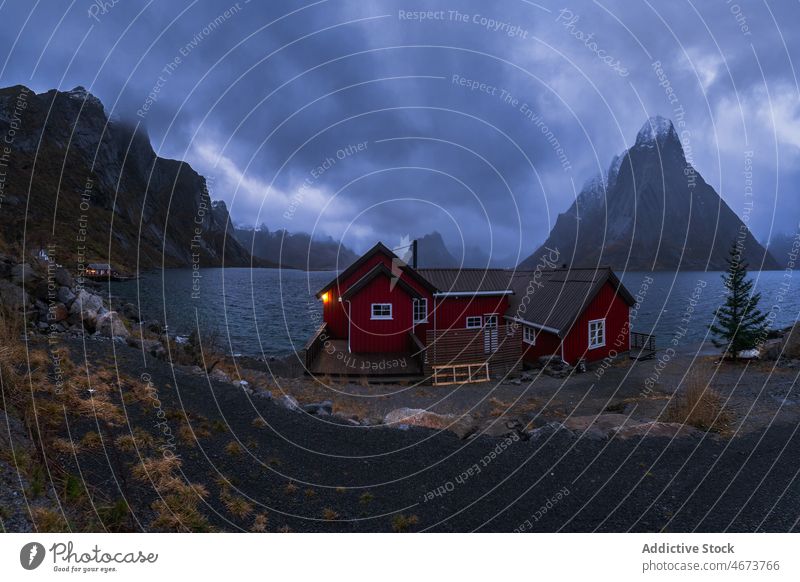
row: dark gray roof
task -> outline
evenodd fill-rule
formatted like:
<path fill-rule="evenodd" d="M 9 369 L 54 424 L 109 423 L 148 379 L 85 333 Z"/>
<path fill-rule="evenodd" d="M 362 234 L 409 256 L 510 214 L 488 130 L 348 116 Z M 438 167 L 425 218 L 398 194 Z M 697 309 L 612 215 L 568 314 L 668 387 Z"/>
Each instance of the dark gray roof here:
<path fill-rule="evenodd" d="M 341 294 L 341 299 L 348 299 L 357 293 L 377 276 L 384 276 L 390 279 L 394 285 L 404 290 L 410 297 L 418 298 L 422 295 L 403 279 L 401 270 L 397 274 L 393 274 L 391 270 L 382 263 L 379 263 L 357 281 L 350 286 L 345 292 Z"/>
<path fill-rule="evenodd" d="M 511 271 L 502 269 L 467 269 L 445 268 L 440 269 L 432 268 L 424 268 L 415 270 L 436 288 L 438 292 L 445 293 L 496 292 L 500 293 L 510 290 Z"/>
<path fill-rule="evenodd" d="M 89 263 L 87 266 L 92 269 L 99 270 L 110 270 L 110 264 L 106 263 Z"/>
<path fill-rule="evenodd" d="M 598 268 L 578 268 L 532 271 L 516 271 L 510 284 L 515 294 L 510 297 L 510 306 L 506 315 L 555 332 L 563 337 L 607 281 L 613 285 L 630 306 L 635 302 L 633 298 L 620 282 L 609 267 Z"/>

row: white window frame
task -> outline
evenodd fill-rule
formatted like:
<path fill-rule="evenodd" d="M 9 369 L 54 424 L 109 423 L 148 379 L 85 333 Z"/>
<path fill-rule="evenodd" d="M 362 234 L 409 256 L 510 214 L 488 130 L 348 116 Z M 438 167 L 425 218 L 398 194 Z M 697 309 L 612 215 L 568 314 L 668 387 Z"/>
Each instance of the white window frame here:
<path fill-rule="evenodd" d="M 488 328 L 495 329 L 499 328 L 499 314 L 495 313 L 489 314 L 484 314 L 484 326 Z"/>
<path fill-rule="evenodd" d="M 606 345 L 606 318 L 590 320 L 588 323 L 588 349 L 595 349 L 603 347 Z M 593 336 L 592 329 L 593 325 L 599 325 L 600 332 L 597 336 L 598 341 L 593 344 Z"/>
<path fill-rule="evenodd" d="M 535 330 L 532 326 L 523 325 L 523 342 L 533 346 L 535 345 L 536 336 L 535 335 Z"/>
<path fill-rule="evenodd" d="M 482 316 L 466 316 L 466 329 L 479 329 L 483 327 L 483 320 Z M 470 320 L 476 320 L 478 321 L 477 325 L 470 324 Z"/>
<path fill-rule="evenodd" d="M 391 303 L 371 303 L 371 320 L 393 320 L 393 308 Z M 375 315 L 375 307 L 385 307 L 388 306 L 388 315 Z"/>
<path fill-rule="evenodd" d="M 420 299 L 414 299 L 412 306 L 412 316 L 414 324 L 427 323 L 428 321 L 428 303 L 427 298 L 422 298 Z M 420 319 L 417 319 L 417 307 L 424 305 L 424 317 Z"/>

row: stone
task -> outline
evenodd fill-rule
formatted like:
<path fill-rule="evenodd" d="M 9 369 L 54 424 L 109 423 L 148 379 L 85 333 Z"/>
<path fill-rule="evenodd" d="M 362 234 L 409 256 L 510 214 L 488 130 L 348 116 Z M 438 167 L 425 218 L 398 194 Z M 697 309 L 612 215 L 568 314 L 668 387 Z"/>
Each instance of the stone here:
<path fill-rule="evenodd" d="M 214 380 L 227 383 L 231 383 L 231 379 L 229 375 L 220 368 L 214 368 L 209 375 L 210 378 Z"/>
<path fill-rule="evenodd" d="M 57 302 L 49 307 L 48 312 L 47 318 L 50 323 L 61 322 L 67 319 L 69 315 L 69 312 L 67 308 L 63 303 Z"/>
<path fill-rule="evenodd" d="M 264 399 L 268 400 L 272 400 L 273 396 L 271 391 L 267 390 L 258 390 L 254 392 L 254 396 Z"/>
<path fill-rule="evenodd" d="M 142 339 L 133 335 L 127 337 L 128 345 L 139 349 L 155 357 L 162 359 L 166 357 L 166 350 L 160 341 L 151 339 Z"/>
<path fill-rule="evenodd" d="M 70 307 L 76 297 L 69 287 L 65 286 L 60 286 L 56 294 L 57 300 L 65 305 L 65 306 Z"/>
<path fill-rule="evenodd" d="M 133 303 L 126 303 L 120 308 L 120 312 L 127 318 L 132 321 L 140 321 L 139 311 Z"/>
<path fill-rule="evenodd" d="M 487 422 L 476 434 L 479 436 L 486 436 L 498 438 L 514 434 L 522 435 L 522 423 L 515 419 L 507 419 L 499 418 Z M 523 438 L 527 439 L 527 435 Z"/>
<path fill-rule="evenodd" d="M 26 263 L 19 263 L 11 266 L 11 279 L 14 284 L 23 286 L 30 290 L 32 288 L 36 286 L 41 280 L 40 275 L 34 271 L 30 265 Z"/>
<path fill-rule="evenodd" d="M 96 327 L 96 321 L 101 312 L 105 310 L 102 298 L 97 295 L 89 293 L 83 289 L 81 289 L 70 307 L 70 314 L 72 318 L 72 323 L 82 323 L 92 329 Z"/>
<path fill-rule="evenodd" d="M 29 297 L 26 291 L 21 287 L 13 284 L 5 280 L 0 280 L 0 302 L 12 311 L 18 311 L 23 309 L 29 302 Z"/>
<path fill-rule="evenodd" d="M 598 439 L 606 439 L 615 434 L 623 427 L 627 428 L 641 424 L 641 422 L 632 419 L 622 414 L 609 413 L 596 415 L 576 416 L 565 419 L 563 424 L 567 429 L 571 430 L 583 438 Z"/>
<path fill-rule="evenodd" d="M 459 417 L 451 414 L 443 415 L 422 409 L 400 408 L 391 411 L 384 416 L 383 423 L 396 428 L 415 426 L 438 430 L 450 430 L 462 439 L 467 437 L 475 431 L 475 421 L 469 414 Z"/>
<path fill-rule="evenodd" d="M 315 403 L 304 405 L 303 404 L 302 408 L 305 412 L 309 414 L 323 416 L 327 415 L 331 415 L 333 411 L 333 403 L 328 400 L 319 403 Z"/>
<path fill-rule="evenodd" d="M 67 269 L 62 267 L 58 267 L 55 271 L 53 276 L 56 283 L 61 286 L 70 288 L 74 287 L 75 283 L 74 279 L 72 275 Z"/>
<path fill-rule="evenodd" d="M 615 434 L 616 438 L 625 439 L 635 437 L 658 437 L 665 438 L 694 437 L 702 435 L 702 432 L 696 428 L 688 425 L 677 423 L 670 423 L 653 421 L 651 422 L 644 422 L 626 426 L 617 430 Z"/>
<path fill-rule="evenodd" d="M 782 346 L 782 357 L 788 359 L 795 359 L 800 358 L 800 322 L 796 322 L 793 326 L 786 334 L 783 339 Z"/>
<path fill-rule="evenodd" d="M 562 359 L 560 355 L 554 354 L 555 355 L 543 356 L 538 357 L 538 363 L 540 367 L 554 366 L 558 366 L 562 364 Z"/>
<path fill-rule="evenodd" d="M 118 313 L 114 311 L 108 311 L 96 317 L 96 332 L 105 337 L 126 339 L 130 334 Z"/>
<path fill-rule="evenodd" d="M 302 410 L 298 402 L 295 398 L 288 394 L 284 394 L 278 399 L 278 403 L 282 406 L 288 410 L 295 411 L 300 411 Z"/>
<path fill-rule="evenodd" d="M 778 360 L 781 355 L 783 340 L 782 338 L 777 338 L 773 339 L 770 339 L 764 342 L 760 351 L 760 358 L 766 360 Z"/>

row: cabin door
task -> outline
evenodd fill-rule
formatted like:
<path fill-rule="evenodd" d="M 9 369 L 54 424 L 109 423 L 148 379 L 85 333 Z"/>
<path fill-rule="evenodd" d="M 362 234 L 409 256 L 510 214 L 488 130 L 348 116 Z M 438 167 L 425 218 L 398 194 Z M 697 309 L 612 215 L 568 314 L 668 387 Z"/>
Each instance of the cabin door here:
<path fill-rule="evenodd" d="M 498 317 L 496 314 L 484 315 L 484 352 L 488 354 L 496 352 L 498 349 Z"/>

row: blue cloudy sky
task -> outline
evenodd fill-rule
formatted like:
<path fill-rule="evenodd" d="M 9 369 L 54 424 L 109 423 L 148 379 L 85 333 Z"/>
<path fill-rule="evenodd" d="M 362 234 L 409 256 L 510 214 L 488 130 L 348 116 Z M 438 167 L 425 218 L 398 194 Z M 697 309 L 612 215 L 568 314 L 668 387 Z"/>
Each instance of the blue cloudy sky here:
<path fill-rule="evenodd" d="M 161 156 L 185 159 L 212 180 L 213 195 L 228 202 L 234 221 L 332 236 L 361 251 L 379 238 L 390 243 L 438 229 L 456 254 L 465 246 L 479 246 L 499 256 L 527 256 L 546 236 L 556 216 L 567 208 L 584 182 L 606 166 L 613 155 L 630 146 L 648 115 L 675 116 L 682 109 L 688 129 L 685 139 L 696 167 L 740 216 L 744 213 L 745 160 L 752 151 L 755 199 L 750 225 L 761 241 L 775 231 L 794 231 L 800 218 L 798 196 L 800 125 L 797 72 L 792 58 L 799 55 L 799 2 L 716 1 L 630 1 L 574 2 L 394 0 L 247 1 L 7 0 L 0 2 L 0 85 L 26 84 L 37 92 L 83 85 L 100 98 L 112 117 L 142 124 Z"/>

